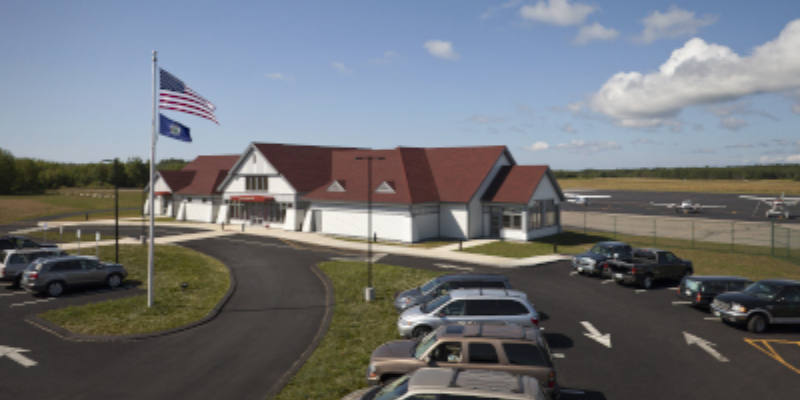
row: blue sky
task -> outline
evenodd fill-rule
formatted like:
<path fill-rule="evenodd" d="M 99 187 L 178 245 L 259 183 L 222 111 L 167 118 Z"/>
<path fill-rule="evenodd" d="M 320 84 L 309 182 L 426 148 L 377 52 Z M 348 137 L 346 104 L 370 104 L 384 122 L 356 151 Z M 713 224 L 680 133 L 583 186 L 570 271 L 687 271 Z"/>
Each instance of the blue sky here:
<path fill-rule="evenodd" d="M 149 157 L 152 102 L 151 50 L 158 51 L 160 64 L 216 105 L 220 125 L 186 114 L 164 111 L 165 115 L 192 128 L 193 144 L 161 138 L 156 159 L 173 157 L 190 159 L 202 154 L 239 154 L 251 141 L 381 148 L 492 145 L 507 145 L 519 164 L 547 164 L 557 169 L 697 166 L 800 162 L 800 4 L 795 0 L 771 0 L 768 5 L 751 1 L 589 1 L 567 0 L 517 1 L 440 0 L 416 1 L 28 1 L 4 0 L 0 6 L 0 145 L 18 156 L 68 162 L 93 162 L 112 157 Z"/>

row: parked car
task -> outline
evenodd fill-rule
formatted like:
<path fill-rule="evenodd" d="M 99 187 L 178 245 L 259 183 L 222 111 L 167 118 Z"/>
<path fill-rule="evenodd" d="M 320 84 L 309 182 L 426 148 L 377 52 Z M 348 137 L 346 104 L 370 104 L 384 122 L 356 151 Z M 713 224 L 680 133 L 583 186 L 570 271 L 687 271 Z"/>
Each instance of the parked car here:
<path fill-rule="evenodd" d="M 423 337 L 440 326 L 450 324 L 495 323 L 511 323 L 523 326 L 538 327 L 539 316 L 533 305 L 528 302 L 527 295 L 521 291 L 502 289 L 459 289 L 438 297 L 424 304 L 410 308 L 403 312 L 398 319 L 398 330 L 401 337 Z"/>
<path fill-rule="evenodd" d="M 659 249 L 649 248 L 636 248 L 633 253 L 633 258 L 631 262 L 619 260 L 609 260 L 605 262 L 614 281 L 620 284 L 636 284 L 646 289 L 651 288 L 655 281 L 668 279 L 675 280 L 680 280 L 685 276 L 693 274 L 693 266 L 691 261 L 680 259 L 671 252 Z"/>
<path fill-rule="evenodd" d="M 87 256 L 66 256 L 60 257 L 40 259 L 24 270 L 21 282 L 21 287 L 29 291 L 39 293 L 45 293 L 50 296 L 55 297 L 63 294 L 65 290 L 83 286 L 107 285 L 112 288 L 120 286 L 129 273 L 123 265 L 99 262 L 95 257 Z"/>
<path fill-rule="evenodd" d="M 691 301 L 693 306 L 707 308 L 716 296 L 721 293 L 742 291 L 748 286 L 753 283 L 750 279 L 736 276 L 700 276 L 692 275 L 686 277 L 682 280 L 677 293 L 677 297 L 683 300 Z"/>
<path fill-rule="evenodd" d="M 378 387 L 368 391 L 358 391 L 347 396 L 342 400 L 434 400 L 487 400 L 491 399 L 504 400 L 546 400 L 551 399 L 542 390 L 538 381 L 532 377 L 500 371 L 494 371 L 475 369 L 466 370 L 449 368 L 423 368 L 404 376 L 384 386 Z"/>
<path fill-rule="evenodd" d="M 508 325 L 471 324 L 473 325 L 451 325 L 441 326 L 420 341 L 412 340 L 403 340 L 386 343 L 373 351 L 366 375 L 367 381 L 371 386 L 387 382 L 424 367 L 452 367 L 462 369 L 482 369 L 512 372 L 533 377 L 542 383 L 547 394 L 558 393 L 556 374 L 549 347 L 539 329 Z"/>
<path fill-rule="evenodd" d="M 14 249 L 33 248 L 54 248 L 58 246 L 56 244 L 38 243 L 32 240 L 19 236 L 4 236 L 0 238 L 0 250 Z"/>
<path fill-rule="evenodd" d="M 495 274 L 451 274 L 437 277 L 418 287 L 401 292 L 399 292 L 395 295 L 394 306 L 397 311 L 401 312 L 409 308 L 429 301 L 450 291 L 457 289 L 480 288 L 499 288 L 512 289 L 507 277 Z"/>
<path fill-rule="evenodd" d="M 604 242 L 599 242 L 586 252 L 577 255 L 572 258 L 572 268 L 580 274 L 593 275 L 600 275 L 604 272 L 602 268 L 605 261 L 612 259 L 618 259 L 626 261 L 631 261 L 632 257 L 632 247 L 626 243 L 613 241 L 608 241 Z"/>
<path fill-rule="evenodd" d="M 711 304 L 711 309 L 714 315 L 721 317 L 724 322 L 740 324 L 745 324 L 749 331 L 755 333 L 763 333 L 770 324 L 800 324 L 800 281 L 781 279 L 770 279 L 756 282 L 739 292 L 724 293 L 717 296 Z"/>
<path fill-rule="evenodd" d="M 22 274 L 26 267 L 36 260 L 44 257 L 65 256 L 68 254 L 64 251 L 56 248 L 43 248 L 39 249 L 30 249 L 4 250 L 0 251 L 0 281 L 12 281 L 15 287 L 19 286 Z"/>

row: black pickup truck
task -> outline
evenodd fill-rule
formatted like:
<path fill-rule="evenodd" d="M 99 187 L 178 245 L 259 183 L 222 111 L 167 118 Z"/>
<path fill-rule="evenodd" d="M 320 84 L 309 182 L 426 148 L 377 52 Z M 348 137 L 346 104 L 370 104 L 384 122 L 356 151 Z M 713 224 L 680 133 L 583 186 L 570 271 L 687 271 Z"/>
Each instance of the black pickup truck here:
<path fill-rule="evenodd" d="M 633 262 L 628 262 L 617 260 L 607 260 L 606 265 L 614 281 L 620 284 L 628 284 L 635 283 L 646 289 L 652 288 L 654 281 L 665 279 L 680 280 L 685 276 L 693 274 L 693 267 L 691 261 L 680 259 L 671 252 L 659 249 L 647 248 L 638 248 L 633 251 Z"/>
<path fill-rule="evenodd" d="M 800 324 L 800 281 L 781 279 L 770 279 L 756 282 L 740 292 L 731 292 L 718 295 L 711 304 L 711 311 L 727 323 L 733 323 L 746 324 L 748 331 L 755 333 L 761 333 L 765 331 L 769 324 Z"/>

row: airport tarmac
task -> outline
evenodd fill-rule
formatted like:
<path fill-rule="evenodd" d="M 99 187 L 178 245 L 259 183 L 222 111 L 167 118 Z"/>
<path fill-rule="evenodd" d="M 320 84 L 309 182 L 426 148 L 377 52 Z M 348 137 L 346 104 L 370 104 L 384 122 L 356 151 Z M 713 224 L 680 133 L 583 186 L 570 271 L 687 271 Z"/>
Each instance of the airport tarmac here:
<path fill-rule="evenodd" d="M 561 210 L 569 212 L 585 212 L 619 214 L 631 214 L 651 216 L 669 216 L 679 218 L 698 218 L 718 220 L 728 220 L 758 222 L 771 222 L 765 215 L 770 206 L 765 203 L 759 201 L 740 198 L 738 194 L 703 193 L 687 192 L 656 192 L 632 191 L 579 190 L 564 190 L 565 193 L 600 195 L 610 195 L 610 198 L 591 199 L 588 207 L 571 203 L 562 203 Z M 689 199 L 702 205 L 722 205 L 726 208 L 703 209 L 700 213 L 683 214 L 667 207 L 651 205 L 651 202 L 660 203 L 678 203 Z M 790 214 L 789 219 L 779 219 L 775 221 L 784 224 L 800 224 L 800 205 L 787 207 Z M 779 196 L 780 192 L 755 195 L 761 197 L 768 197 Z"/>

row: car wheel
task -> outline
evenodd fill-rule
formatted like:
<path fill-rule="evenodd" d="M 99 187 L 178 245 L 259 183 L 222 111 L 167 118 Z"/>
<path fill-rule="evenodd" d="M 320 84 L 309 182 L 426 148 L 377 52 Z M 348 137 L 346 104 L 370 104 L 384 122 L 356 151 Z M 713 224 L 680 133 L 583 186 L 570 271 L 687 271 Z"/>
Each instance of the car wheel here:
<path fill-rule="evenodd" d="M 122 277 L 117 274 L 113 274 L 107 277 L 106 281 L 107 285 L 111 288 L 116 288 L 120 286 L 122 282 Z"/>
<path fill-rule="evenodd" d="M 431 328 L 430 328 L 426 326 L 419 326 L 421 327 L 417 327 L 413 330 L 412 335 L 415 338 L 421 338 L 425 336 L 429 333 L 431 332 Z"/>
<path fill-rule="evenodd" d="M 767 319 L 762 315 L 758 314 L 753 316 L 748 320 L 747 327 L 750 332 L 757 333 L 762 333 L 766 330 L 767 324 Z"/>
<path fill-rule="evenodd" d="M 654 281 L 653 276 L 649 275 L 647 275 L 642 282 L 641 286 L 645 289 L 651 289 Z"/>
<path fill-rule="evenodd" d="M 62 282 L 56 281 L 52 282 L 47 285 L 46 290 L 47 294 L 51 297 L 57 297 L 64 293 L 64 286 Z"/>

